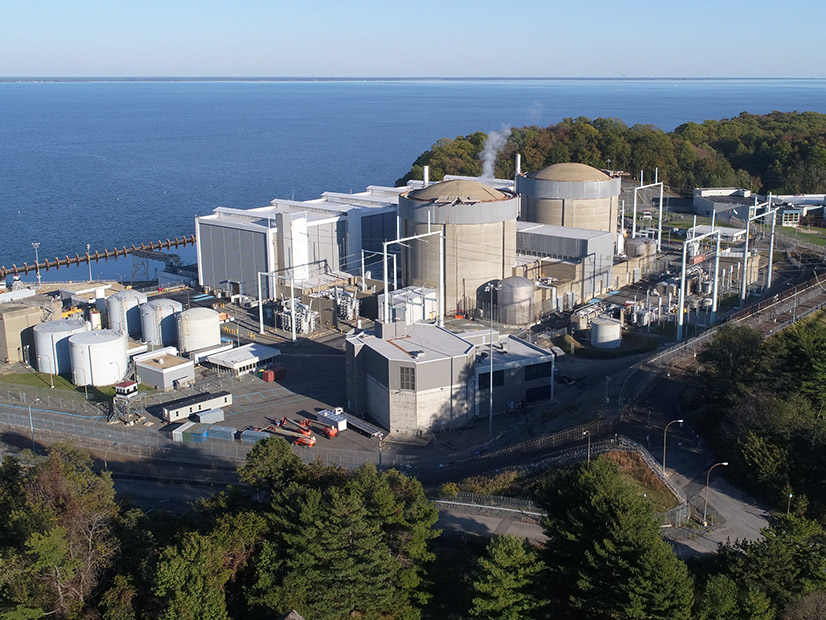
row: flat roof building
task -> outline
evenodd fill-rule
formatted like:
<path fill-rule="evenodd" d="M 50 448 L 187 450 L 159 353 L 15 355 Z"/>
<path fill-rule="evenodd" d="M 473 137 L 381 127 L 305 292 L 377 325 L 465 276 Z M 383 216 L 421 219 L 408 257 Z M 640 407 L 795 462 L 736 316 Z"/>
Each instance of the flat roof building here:
<path fill-rule="evenodd" d="M 279 349 L 256 343 L 252 343 L 210 355 L 206 358 L 207 362 L 236 376 L 252 373 L 259 367 L 272 363 L 281 353 Z"/>
<path fill-rule="evenodd" d="M 486 330 L 457 334 L 433 324 L 419 323 L 409 326 L 399 321 L 391 324 L 377 322 L 375 332 L 364 332 L 350 336 L 346 339 L 346 369 L 348 408 L 354 414 L 369 417 L 391 432 L 411 434 L 458 427 L 489 411 L 486 397 L 490 374 L 490 332 Z M 549 398 L 552 354 L 512 336 L 501 337 L 494 331 L 494 413 L 518 408 L 517 403 L 527 403 Z"/>

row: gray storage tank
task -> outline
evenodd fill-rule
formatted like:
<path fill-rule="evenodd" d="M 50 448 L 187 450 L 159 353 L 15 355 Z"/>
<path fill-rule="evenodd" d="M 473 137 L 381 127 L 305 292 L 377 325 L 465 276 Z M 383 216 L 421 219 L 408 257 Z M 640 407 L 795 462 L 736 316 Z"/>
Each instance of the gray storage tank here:
<path fill-rule="evenodd" d="M 109 296 L 106 301 L 109 329 L 122 332 L 131 337 L 141 337 L 141 321 L 139 305 L 147 302 L 147 295 L 133 290 L 124 290 Z"/>
<path fill-rule="evenodd" d="M 177 342 L 177 321 L 175 314 L 182 311 L 182 304 L 178 301 L 166 299 L 153 299 L 140 306 L 141 329 L 143 341 L 152 347 L 174 346 Z"/>
<path fill-rule="evenodd" d="M 522 277 L 512 276 L 500 281 L 497 297 L 498 320 L 505 325 L 524 326 L 534 323 L 535 313 L 534 305 L 535 293 L 535 286 L 532 281 Z"/>

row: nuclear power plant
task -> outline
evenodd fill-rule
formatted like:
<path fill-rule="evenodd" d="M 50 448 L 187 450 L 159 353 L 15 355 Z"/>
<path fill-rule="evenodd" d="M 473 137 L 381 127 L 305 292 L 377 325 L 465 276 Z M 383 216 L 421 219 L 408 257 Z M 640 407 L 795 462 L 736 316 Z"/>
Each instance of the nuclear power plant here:
<path fill-rule="evenodd" d="M 537 324 L 562 323 L 562 333 L 586 330 L 585 346 L 603 350 L 622 347 L 625 321 L 644 327 L 668 317 L 681 323 L 686 291 L 697 291 L 686 311 L 716 311 L 717 281 L 701 264 L 714 231 L 693 227 L 685 255 L 692 263 L 681 280 L 650 283 L 645 302 L 634 299 L 621 308 L 601 299 L 668 268 L 668 259 L 662 256 L 662 217 L 654 229 L 649 210 L 642 210 L 639 236 L 634 213 L 632 237 L 628 239 L 621 181 L 618 174 L 579 163 L 559 163 L 523 174 L 518 155 L 513 179 L 448 176 L 432 183 L 425 165 L 422 178 L 398 187 L 372 185 L 357 193 L 326 192 L 315 200 L 276 200 L 248 210 L 221 206 L 195 220 L 199 294 L 173 299 L 147 288 L 141 291 L 96 282 L 57 290 L 62 301 L 37 295 L 35 289 L 8 293 L 10 303 L 0 306 L 0 334 L 6 354 L 38 368 L 43 374 L 68 376 L 75 385 L 95 387 L 140 382 L 159 390 L 173 390 L 194 383 L 198 364 L 235 377 L 272 365 L 281 352 L 257 341 L 295 340 L 326 332 L 345 333 L 347 409 L 356 415 L 369 416 L 389 432 L 415 433 L 451 427 L 553 398 L 554 361 L 562 350 L 529 337 Z M 759 279 L 761 264 L 745 254 L 742 270 L 735 255 L 723 256 L 723 282 Z"/>

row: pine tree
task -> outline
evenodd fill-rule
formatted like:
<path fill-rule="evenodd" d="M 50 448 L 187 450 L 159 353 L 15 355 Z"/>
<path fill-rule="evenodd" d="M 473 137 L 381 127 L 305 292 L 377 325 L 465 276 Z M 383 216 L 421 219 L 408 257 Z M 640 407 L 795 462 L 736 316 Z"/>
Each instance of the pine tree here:
<path fill-rule="evenodd" d="M 560 603 L 577 609 L 588 618 L 647 618 L 667 620 L 680 620 L 689 618 L 693 600 L 692 584 L 686 567 L 660 537 L 659 527 L 650 504 L 623 481 L 615 465 L 607 459 L 599 458 L 588 465 L 559 473 L 547 482 L 541 500 L 546 509 L 546 563 L 549 569 L 548 595 Z"/>
<path fill-rule="evenodd" d="M 544 567 L 534 551 L 527 546 L 525 542 L 513 536 L 495 537 L 488 546 L 484 557 L 479 558 L 477 573 L 472 585 L 476 594 L 469 614 L 483 619 L 494 620 L 520 620 L 531 618 L 545 603 L 534 595 L 538 575 L 543 571 Z"/>

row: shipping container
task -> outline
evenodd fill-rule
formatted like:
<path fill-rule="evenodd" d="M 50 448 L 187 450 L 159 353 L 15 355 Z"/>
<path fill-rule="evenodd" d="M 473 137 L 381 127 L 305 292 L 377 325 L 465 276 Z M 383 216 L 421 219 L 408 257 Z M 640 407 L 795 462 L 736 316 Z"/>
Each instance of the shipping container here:
<path fill-rule="evenodd" d="M 203 424 L 195 424 L 183 432 L 183 441 L 186 443 L 204 443 L 208 435 L 208 429 L 209 427 Z"/>
<path fill-rule="evenodd" d="M 195 423 L 189 421 L 181 424 L 172 430 L 172 435 L 173 441 L 180 442 L 184 441 L 183 437 L 183 433 L 188 429 L 195 425 Z"/>
<path fill-rule="evenodd" d="M 262 439 L 268 438 L 272 436 L 268 433 L 260 431 L 246 430 L 240 433 L 240 437 L 241 441 L 247 443 L 254 443 Z"/>
<path fill-rule="evenodd" d="M 205 424 L 214 424 L 225 420 L 225 415 L 223 409 L 219 408 L 215 408 L 210 410 L 198 413 L 193 416 L 197 422 Z"/>
<path fill-rule="evenodd" d="M 211 439 L 234 440 L 237 432 L 235 428 L 213 425 L 209 427 L 208 436 Z"/>

